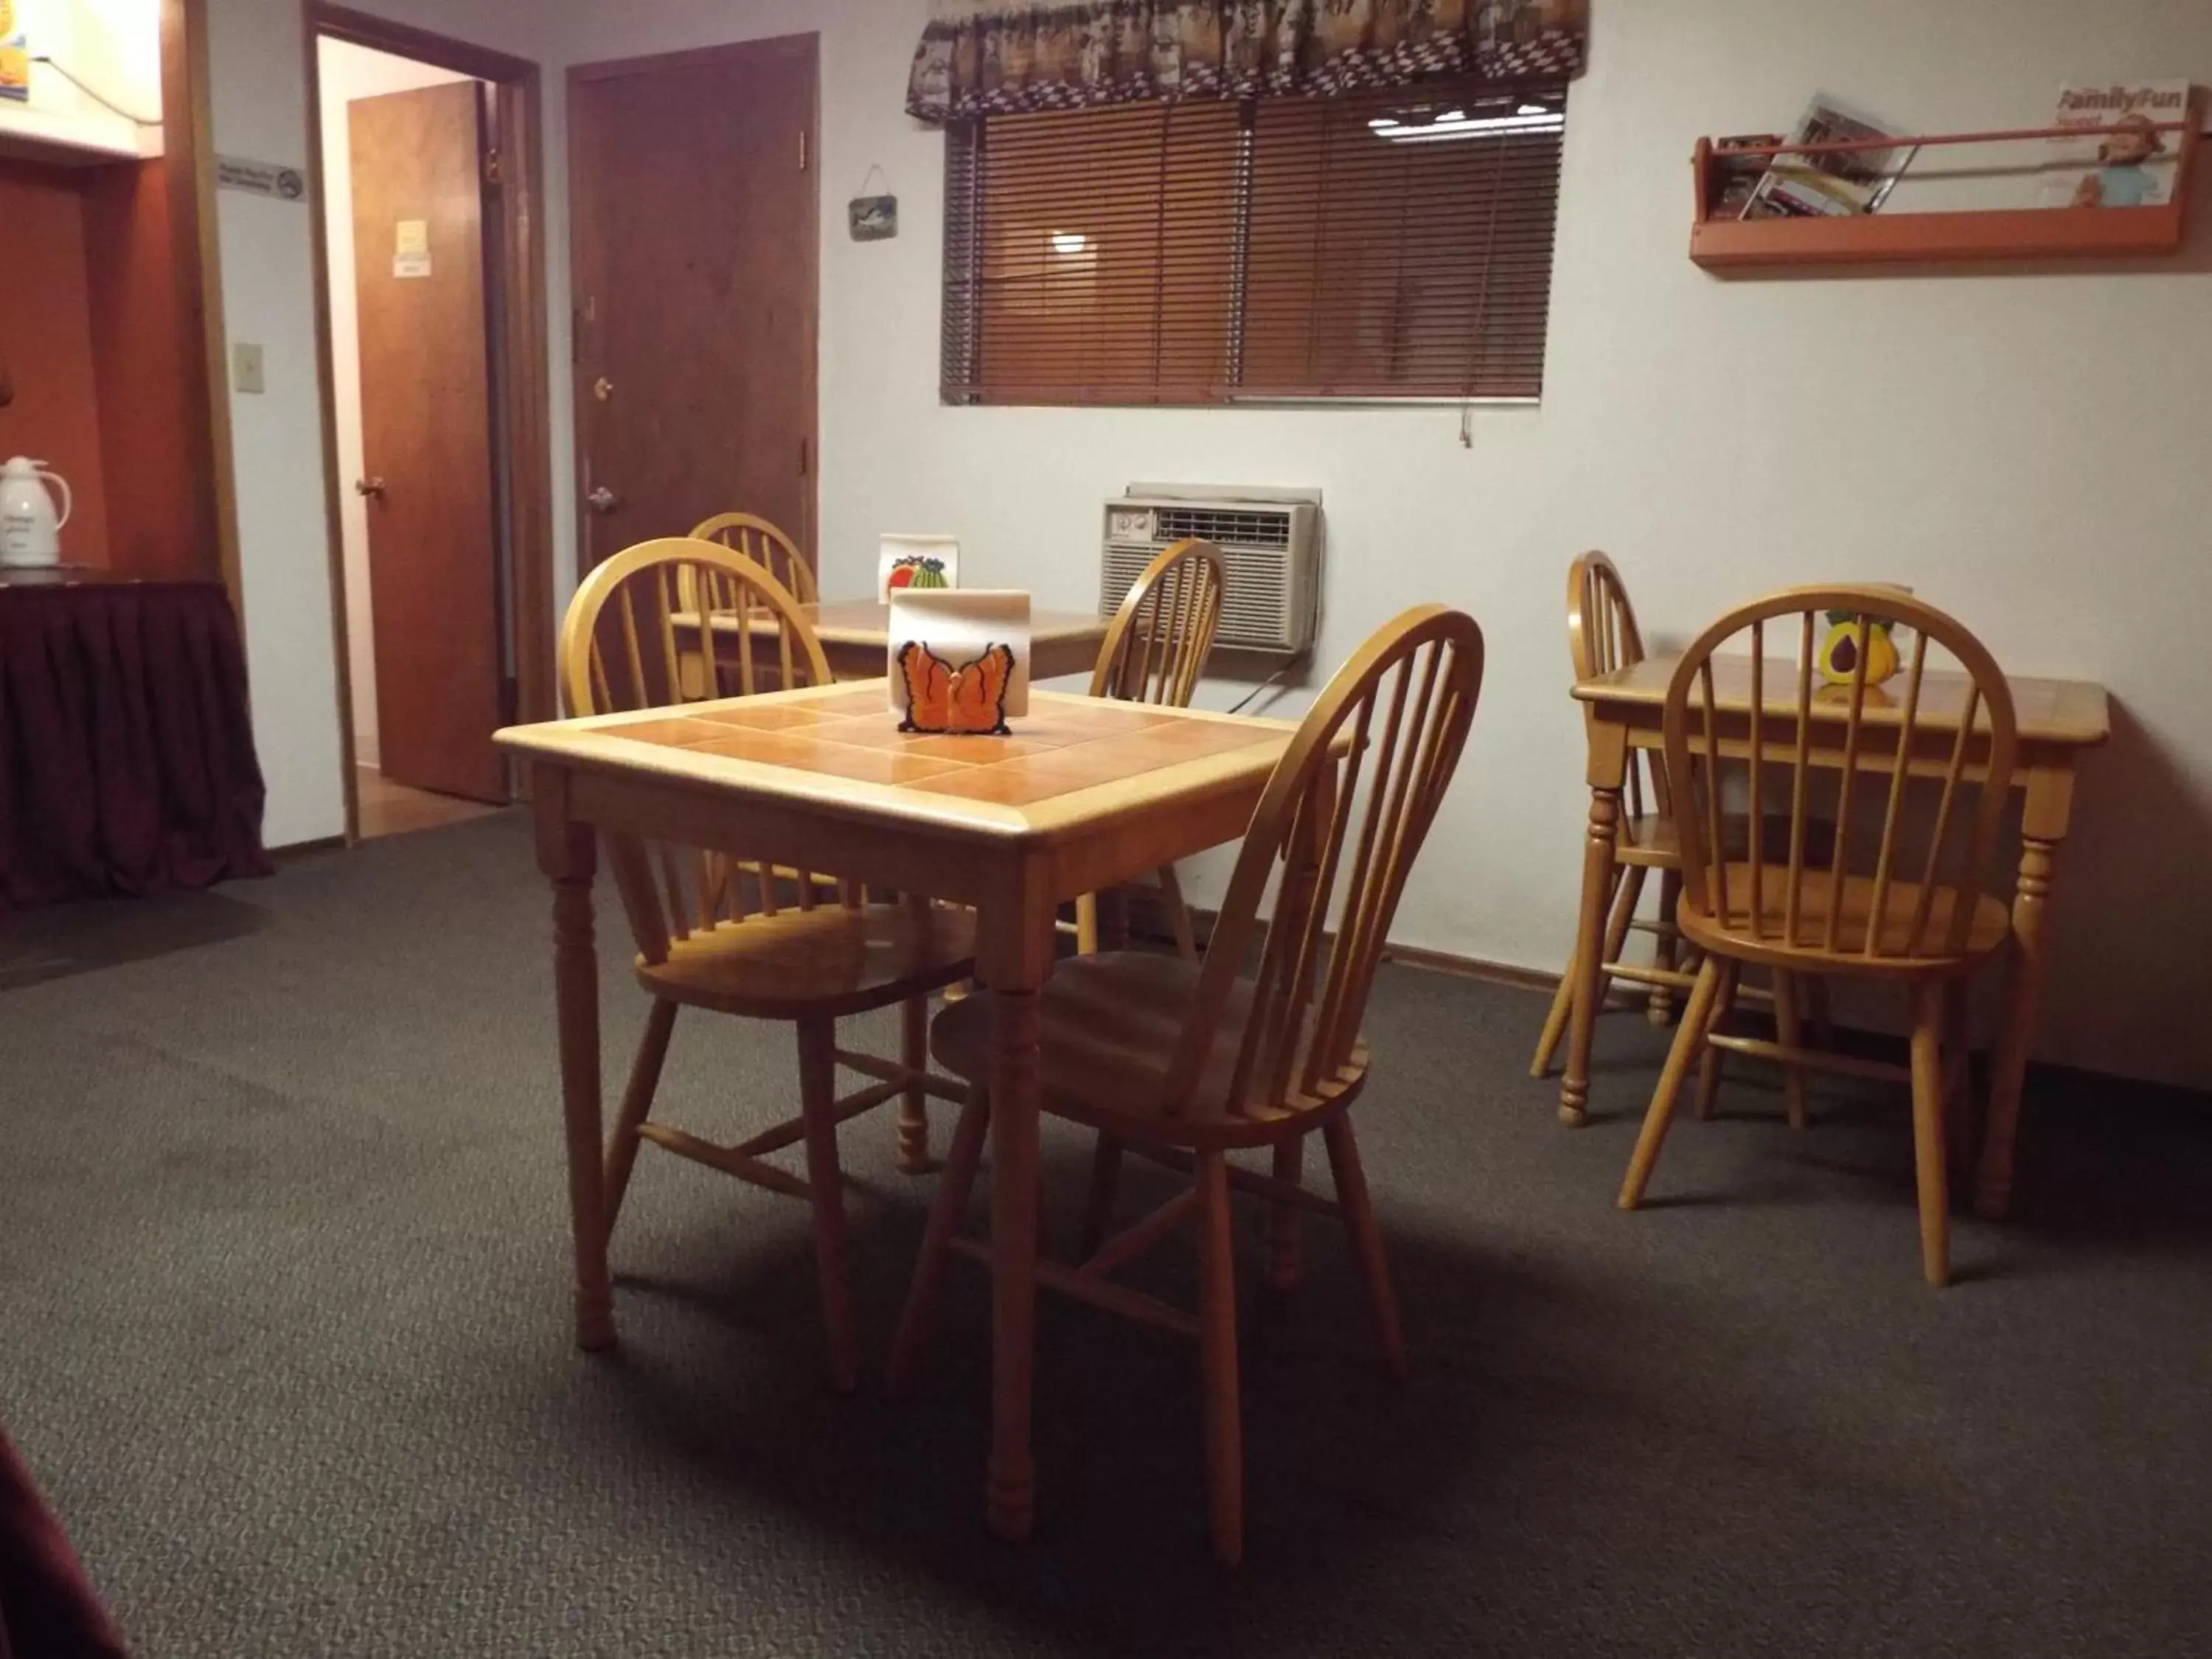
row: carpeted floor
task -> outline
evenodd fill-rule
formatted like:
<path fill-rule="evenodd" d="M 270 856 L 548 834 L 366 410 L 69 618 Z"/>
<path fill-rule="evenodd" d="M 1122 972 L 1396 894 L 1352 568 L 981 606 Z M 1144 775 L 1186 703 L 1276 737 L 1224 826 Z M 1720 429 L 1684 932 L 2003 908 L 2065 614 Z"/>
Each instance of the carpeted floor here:
<path fill-rule="evenodd" d="M 1205 1547 L 1194 1355 L 1175 1340 L 1059 1303 L 1043 1309 L 1038 1401 L 1042 1528 L 1027 1548 L 994 1544 L 980 1524 L 987 1374 L 984 1281 L 957 1267 L 927 1387 L 904 1406 L 822 1389 L 805 1209 L 647 1151 L 617 1244 L 621 1352 L 595 1360 L 570 1347 L 544 893 L 513 815 L 318 858 L 216 895 L 44 914 L 0 931 L 0 1414 L 40 1473 L 123 1626 L 146 1659 L 618 1655 L 1741 1654 L 2175 1655 L 2212 1650 L 2212 1109 L 2092 1087 L 2030 1102 L 2016 1224 L 1958 1225 L 1955 1289 L 1919 1283 L 1904 1100 L 1815 1095 L 1823 1121 L 1793 1137 L 1753 1066 L 1723 1091 L 1722 1121 L 1679 1127 L 1642 1215 L 1610 1207 L 1663 1039 L 1633 1015 L 1605 1022 L 1591 1128 L 1567 1133 L 1525 1067 L 1540 999 L 1401 969 L 1385 971 L 1369 1024 L 1379 1068 L 1359 1120 L 1416 1353 L 1408 1388 L 1379 1374 L 1340 1241 L 1315 1225 L 1309 1286 L 1285 1304 L 1245 1297 L 1249 1563 L 1223 1575 Z M 711 1131 L 781 1109 L 795 1091 L 787 1032 L 686 1014 L 663 1093 L 671 1117 Z M 933 1183 L 901 1176 L 880 1115 L 850 1127 L 860 1309 L 878 1365 Z M 611 1088 L 642 1014 L 604 896 Z M 1060 1132 L 1047 1141 L 1062 1220 L 1079 1184 L 1081 1144 Z"/>

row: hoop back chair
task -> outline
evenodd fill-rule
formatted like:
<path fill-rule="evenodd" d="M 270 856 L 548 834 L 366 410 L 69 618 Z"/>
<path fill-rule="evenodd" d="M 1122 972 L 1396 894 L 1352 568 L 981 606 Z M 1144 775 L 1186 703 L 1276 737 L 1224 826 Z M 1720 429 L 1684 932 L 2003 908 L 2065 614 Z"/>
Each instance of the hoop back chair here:
<path fill-rule="evenodd" d="M 1664 1024 L 1671 1014 L 1673 992 L 1690 989 L 1695 975 L 1676 966 L 1677 936 L 1673 915 L 1681 884 L 1680 862 L 1668 817 L 1669 797 L 1662 761 L 1650 750 L 1630 750 L 1626 781 L 1626 809 L 1616 842 L 1614 884 L 1609 895 L 1597 1000 L 1601 1008 L 1616 977 L 1650 988 L 1648 1012 L 1653 1024 Z M 1647 654 L 1632 602 L 1619 569 L 1604 552 L 1593 550 L 1570 562 L 1566 596 L 1568 639 L 1573 674 L 1577 683 L 1641 662 Z M 1529 1068 L 1532 1077 L 1546 1076 L 1571 1016 L 1577 975 L 1578 943 L 1556 992 Z M 1655 958 L 1648 968 L 1620 961 L 1631 929 L 1652 932 L 1656 940 Z M 1649 869 L 1661 871 L 1660 917 L 1653 922 L 1635 920 Z"/>
<path fill-rule="evenodd" d="M 1923 1273 L 1931 1285 L 1948 1282 L 1944 1048 L 1964 1076 L 1963 1041 L 1946 1032 L 1945 992 L 2003 946 L 2010 930 L 2008 898 L 1984 890 L 2014 765 L 2017 729 L 2011 690 L 1985 647 L 1950 616 L 1897 591 L 1863 586 L 1794 588 L 1743 605 L 1718 619 L 1686 652 L 1668 690 L 1662 723 L 1685 877 L 1678 918 L 1686 939 L 1708 953 L 1654 1096 L 1619 1199 L 1624 1210 L 1638 1206 L 1656 1161 L 1688 1064 L 1700 1049 L 1726 1048 L 1794 1064 L 1908 1081 L 1911 1085 Z M 1911 1066 L 1903 1068 L 1719 1034 L 1711 1016 L 1742 964 L 1899 981 L 1911 994 Z M 1713 657 L 1722 646 L 1747 638 L 1753 740 L 1725 742 L 1717 724 Z M 1787 782 L 1790 807 L 1778 845 L 1754 814 L 1745 850 L 1727 845 L 1722 804 L 1735 787 L 1757 799 L 1770 768 Z M 1867 684 L 1869 630 L 1877 618 L 1910 625 L 1917 636 L 1901 693 Z M 1855 649 L 1850 684 L 1816 689 L 1816 623 L 1823 612 L 1840 615 Z M 1834 777 L 1833 854 L 1824 870 L 1808 859 L 1815 773 Z M 1907 780 L 1917 775 L 1942 786 L 1932 815 L 1906 809 Z M 1796 645 L 1796 664 L 1765 659 L 1770 623 Z M 1832 720 L 1814 722 L 1816 702 L 1844 708 L 1839 744 Z M 1957 672 L 1928 675 L 1931 644 L 1957 665 Z"/>
<path fill-rule="evenodd" d="M 1682 886 L 1682 858 L 1673 821 L 1668 773 L 1661 753 L 1630 748 L 1625 780 L 1626 807 L 1615 845 L 1613 886 L 1608 895 L 1596 1001 L 1602 1011 L 1614 979 L 1649 988 L 1646 1012 L 1651 1024 L 1663 1026 L 1672 1018 L 1675 992 L 1686 993 L 1695 985 L 1694 957 L 1684 961 L 1675 915 Z M 1571 562 L 1567 584 L 1567 618 L 1571 661 L 1577 682 L 1634 665 L 1648 654 L 1624 580 L 1608 555 L 1593 549 Z M 1797 1043 L 1802 1001 L 1809 1004 L 1815 1030 L 1826 1036 L 1827 1005 L 1824 981 L 1816 979 L 1802 987 L 1785 972 L 1775 974 L 1771 992 L 1742 986 L 1742 997 L 1772 1000 L 1783 1040 Z M 1534 1078 L 1547 1075 L 1571 1017 L 1578 976 L 1579 939 L 1552 1002 L 1529 1070 Z M 1654 958 L 1648 966 L 1620 960 L 1631 931 L 1650 932 L 1655 938 Z M 1807 1121 L 1802 1070 L 1789 1070 L 1787 1096 L 1790 1121 L 1801 1128 Z M 1659 915 L 1649 921 L 1637 919 L 1649 869 L 1660 872 Z M 1741 811 L 1724 814 L 1723 830 L 1734 848 L 1746 845 L 1749 819 Z M 1825 863 L 1832 827 L 1820 820 L 1813 825 L 1808 855 Z M 1717 1062 L 1700 1081 L 1706 1094 L 1717 1085 Z M 1726 1013 L 1740 992 L 1731 981 Z"/>
<path fill-rule="evenodd" d="M 739 511 L 715 514 L 696 526 L 689 533 L 691 538 L 714 542 L 761 565 L 802 605 L 817 602 L 818 592 L 815 572 L 791 537 L 777 526 L 763 518 Z"/>
<path fill-rule="evenodd" d="M 910 1171 L 927 1167 L 927 1093 L 959 1101 L 963 1091 L 926 1073 L 927 995 L 971 971 L 972 918 L 918 902 L 869 905 L 858 888 L 747 860 L 726 848 L 701 848 L 608 833 L 604 842 L 637 947 L 636 977 L 653 1001 L 606 1155 L 608 1228 L 618 1214 L 641 1139 L 770 1190 L 811 1200 L 832 1380 L 849 1389 L 856 1360 L 845 1286 L 845 1228 L 836 1130 L 845 1120 L 897 1097 L 900 1162 Z M 572 714 L 608 714 L 752 694 L 770 672 L 780 687 L 830 683 L 825 655 L 793 597 L 761 565 L 706 541 L 670 538 L 635 546 L 600 565 L 586 578 L 566 616 L 560 649 L 564 694 Z M 799 1116 L 726 1146 L 648 1119 L 677 1012 L 684 1005 L 796 1025 L 802 1103 Z M 839 1017 L 896 1005 L 904 1010 L 904 1047 L 897 1062 L 839 1048 L 835 1024 Z M 687 694 L 676 622 L 690 589 L 705 672 Z M 804 1141 L 805 1179 L 765 1161 L 769 1154 Z M 874 1080 L 839 1098 L 834 1073 L 840 1064 Z M 773 648 L 757 635 L 773 623 Z"/>
<path fill-rule="evenodd" d="M 1409 611 L 1377 633 L 1335 676 L 1308 714 L 1255 809 L 1204 963 L 1137 951 L 1080 956 L 1061 964 L 1039 1000 L 1043 1109 L 1099 1130 L 1102 1146 L 1125 1147 L 1194 1174 L 1194 1186 L 1115 1236 L 1085 1246 L 1080 1266 L 1040 1261 L 1037 1283 L 1146 1322 L 1198 1337 L 1201 1350 L 1212 1541 L 1230 1562 L 1242 1553 L 1242 1464 L 1230 1195 L 1232 1186 L 1267 1198 L 1278 1213 L 1318 1211 L 1346 1224 L 1383 1359 L 1395 1376 L 1407 1367 L 1395 1298 L 1348 1114 L 1366 1081 L 1370 1054 L 1358 1030 L 1395 911 L 1463 748 L 1481 686 L 1483 636 L 1472 617 L 1434 605 Z M 975 1000 L 951 1005 L 933 1025 L 933 1052 L 970 1086 L 893 1350 L 891 1386 L 905 1387 L 932 1320 L 948 1251 L 983 1255 L 983 1246 L 957 1237 L 988 1126 L 988 1010 Z M 1196 1228 L 1200 1266 L 1198 1317 L 1113 1282 L 1109 1275 L 1188 1223 Z M 1301 1188 L 1292 1174 L 1263 1176 L 1228 1164 L 1231 1149 L 1297 1147 L 1315 1129 L 1322 1133 L 1335 1182 L 1333 1200 Z M 1111 1186 L 1102 1194 L 1094 1170 L 1091 1208 L 1111 1211 Z"/>
<path fill-rule="evenodd" d="M 1161 551 L 1132 586 L 1109 629 L 1088 690 L 1091 696 L 1180 708 L 1188 707 L 1212 648 L 1219 624 L 1225 580 L 1224 562 L 1218 545 L 1186 538 Z M 1198 958 L 1195 936 L 1174 865 L 1159 869 L 1157 878 L 1178 951 L 1188 961 Z M 1076 901 L 1078 950 L 1088 955 L 1100 948 L 1098 896 L 1086 893 Z"/>

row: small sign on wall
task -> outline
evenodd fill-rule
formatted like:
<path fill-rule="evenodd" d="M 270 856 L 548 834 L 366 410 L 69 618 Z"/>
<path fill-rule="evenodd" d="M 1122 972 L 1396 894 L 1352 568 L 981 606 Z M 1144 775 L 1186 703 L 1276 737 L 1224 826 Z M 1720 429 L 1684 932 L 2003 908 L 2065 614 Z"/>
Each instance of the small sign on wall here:
<path fill-rule="evenodd" d="M 306 195 L 305 174 L 298 169 L 241 158 L 218 156 L 216 181 L 219 187 L 286 201 L 302 202 Z"/>
<path fill-rule="evenodd" d="M 851 239 L 861 242 L 894 239 L 897 234 L 897 199 L 889 190 L 888 180 L 879 165 L 871 167 L 858 195 L 848 203 L 848 225 Z M 870 183 L 882 180 L 883 193 L 869 194 Z"/>
<path fill-rule="evenodd" d="M 399 220 L 396 223 L 393 275 L 396 278 L 427 278 L 432 275 L 432 262 L 428 246 L 427 222 L 421 220 Z"/>

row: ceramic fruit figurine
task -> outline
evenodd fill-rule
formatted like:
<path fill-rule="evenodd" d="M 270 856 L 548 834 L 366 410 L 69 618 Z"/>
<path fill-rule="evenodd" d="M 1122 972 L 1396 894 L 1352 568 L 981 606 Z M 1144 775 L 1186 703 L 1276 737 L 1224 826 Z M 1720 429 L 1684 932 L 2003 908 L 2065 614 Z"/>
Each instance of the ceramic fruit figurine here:
<path fill-rule="evenodd" d="M 890 589 L 942 589 L 950 586 L 945 574 L 945 562 L 939 558 L 915 556 L 902 559 L 894 564 L 885 584 Z"/>
<path fill-rule="evenodd" d="M 1853 683 L 1858 668 L 1858 630 L 1856 613 L 1832 610 L 1826 613 L 1831 627 L 1821 644 L 1818 665 L 1822 678 L 1831 684 L 1848 686 Z M 1889 619 L 1869 617 L 1867 629 L 1865 684 L 1877 686 L 1898 672 L 1899 659 L 1892 635 L 1896 623 Z"/>

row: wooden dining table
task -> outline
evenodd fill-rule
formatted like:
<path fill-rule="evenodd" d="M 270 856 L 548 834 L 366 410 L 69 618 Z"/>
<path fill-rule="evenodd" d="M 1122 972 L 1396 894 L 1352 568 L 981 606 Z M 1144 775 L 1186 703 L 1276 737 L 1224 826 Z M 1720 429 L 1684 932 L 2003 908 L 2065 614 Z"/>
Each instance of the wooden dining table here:
<path fill-rule="evenodd" d="M 823 647 L 835 678 L 843 682 L 883 678 L 887 671 L 890 626 L 890 606 L 869 599 L 811 602 L 799 607 Z M 1036 610 L 1030 616 L 1030 678 L 1038 681 L 1092 672 L 1111 619 L 1091 612 Z M 723 613 L 714 618 L 718 630 L 749 625 L 757 640 L 773 646 L 779 623 L 763 612 L 741 624 L 735 614 Z M 673 620 L 679 629 L 696 630 L 696 614 L 678 612 Z"/>
<path fill-rule="evenodd" d="M 553 886 L 554 969 L 579 1345 L 601 1350 L 616 1340 L 606 1249 L 600 1036 L 592 892 L 599 831 L 624 832 L 837 875 L 878 887 L 969 905 L 977 911 L 977 975 L 993 1004 L 992 1115 L 993 1431 L 988 1483 L 990 1525 L 1003 1536 L 1024 1536 L 1031 1524 L 1030 1382 L 1036 1282 L 1039 1110 L 1039 994 L 1054 965 L 1057 906 L 1241 836 L 1297 727 L 1291 723 L 1036 691 L 1010 737 L 931 736 L 898 732 L 884 682 L 814 687 L 690 705 L 672 722 L 665 708 L 509 727 L 496 737 L 530 771 L 538 865 Z"/>
<path fill-rule="evenodd" d="M 1988 1109 L 1975 1191 L 1976 1211 L 1991 1219 L 2008 1208 L 2021 1096 L 2047 956 L 2045 918 L 2059 851 L 2070 825 L 2079 759 L 2110 736 L 2106 692 L 2093 682 L 2007 677 L 2018 718 L 2018 743 L 2011 784 L 2022 795 L 2021 858 L 2012 909 L 2011 957 L 1990 1080 Z M 1672 653 L 1653 655 L 1619 670 L 1577 683 L 1571 694 L 1585 708 L 1590 798 L 1574 971 L 1578 975 L 1558 1112 L 1564 1123 L 1584 1122 L 1603 940 L 1630 751 L 1663 750 L 1662 720 L 1667 690 L 1680 659 Z M 1924 676 L 1914 730 L 1915 751 L 1905 759 L 1912 775 L 1943 775 L 1966 708 L 1970 681 L 1961 673 L 1929 670 Z M 1711 658 L 1717 735 L 1727 752 L 1747 753 L 1752 732 L 1751 658 Z M 1770 659 L 1763 679 L 1762 754 L 1784 766 L 1796 755 L 1796 665 Z M 1878 686 L 1869 691 L 1863 726 L 1869 732 L 1901 724 L 1897 702 Z M 1814 700 L 1814 720 L 1840 733 L 1849 717 L 1848 699 Z M 1985 775 L 1986 740 L 1969 739 L 1964 776 L 1977 782 Z M 1895 757 L 1861 755 L 1863 770 L 1893 772 Z M 1985 713 L 1975 721 L 1978 732 L 1988 730 Z"/>

